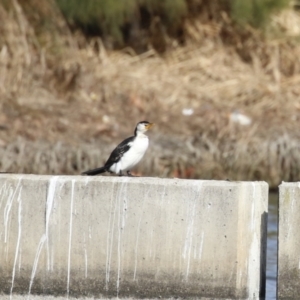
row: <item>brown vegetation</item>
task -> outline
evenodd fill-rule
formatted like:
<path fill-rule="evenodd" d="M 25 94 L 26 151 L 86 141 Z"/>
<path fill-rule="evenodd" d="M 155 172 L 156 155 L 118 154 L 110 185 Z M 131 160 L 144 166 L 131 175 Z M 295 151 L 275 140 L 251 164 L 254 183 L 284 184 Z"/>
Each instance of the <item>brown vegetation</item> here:
<path fill-rule="evenodd" d="M 185 21 L 186 43 L 182 48 L 174 39 L 166 38 L 168 51 L 161 55 L 151 48 L 138 56 L 130 47 L 119 51 L 106 50 L 100 38 L 85 39 L 83 34 L 70 32 L 54 1 L 48 1 L 48 6 L 40 6 L 38 0 L 0 2 L 0 77 L 0 135 L 1 171 L 8 172 L 51 174 L 78 174 L 88 168 L 99 166 L 118 142 L 132 132 L 136 122 L 145 119 L 155 122 L 158 126 L 150 133 L 151 146 L 147 156 L 136 170 L 144 175 L 210 179 L 253 180 L 266 180 L 274 187 L 282 180 L 298 180 L 300 175 L 300 151 L 299 142 L 300 106 L 299 98 L 300 92 L 300 47 L 295 39 L 287 36 L 300 22 L 297 13 L 289 11 L 296 20 L 292 30 L 278 14 L 269 28 L 273 38 L 267 39 L 257 30 L 249 28 L 237 34 L 230 20 L 224 14 L 222 22 Z M 242 126 L 234 117 L 241 112 L 251 118 L 251 124 Z M 29 14 L 33 7 L 42 7 L 40 14 Z"/>

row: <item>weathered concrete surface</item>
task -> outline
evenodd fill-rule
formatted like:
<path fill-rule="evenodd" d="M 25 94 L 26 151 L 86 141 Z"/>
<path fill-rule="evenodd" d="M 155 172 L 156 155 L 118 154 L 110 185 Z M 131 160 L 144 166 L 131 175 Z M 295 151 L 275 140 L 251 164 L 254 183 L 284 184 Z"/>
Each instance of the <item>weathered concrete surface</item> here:
<path fill-rule="evenodd" d="M 278 283 L 277 287 L 278 299 L 300 299 L 300 183 L 282 183 L 279 188 L 279 218 L 278 251 Z"/>
<path fill-rule="evenodd" d="M 83 296 L 88 295 L 107 297 L 115 296 L 152 297 L 191 297 L 241 299 L 259 299 L 259 294 L 264 295 L 266 230 L 268 187 L 265 182 L 242 182 L 206 181 L 148 178 L 59 176 L 9 175 L 0 175 L 0 289 L 6 293 L 46 294 Z"/>

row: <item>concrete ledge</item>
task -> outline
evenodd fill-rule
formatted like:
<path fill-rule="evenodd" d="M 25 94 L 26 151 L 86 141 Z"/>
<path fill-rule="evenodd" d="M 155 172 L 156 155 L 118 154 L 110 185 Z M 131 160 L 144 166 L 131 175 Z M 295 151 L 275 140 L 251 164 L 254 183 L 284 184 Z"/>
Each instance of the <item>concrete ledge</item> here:
<path fill-rule="evenodd" d="M 79 296 L 89 295 L 108 297 L 106 296 L 163 297 L 203 297 L 203 299 L 259 299 L 259 294 L 264 295 L 268 185 L 263 182 L 243 182 L 209 181 L 151 178 L 55 176 L 11 175 L 0 175 L 0 289 L 6 293 L 70 295 Z"/>
<path fill-rule="evenodd" d="M 277 284 L 278 299 L 300 299 L 300 240 L 299 236 L 300 228 L 300 183 L 282 183 L 279 188 L 279 218 L 278 251 L 278 286 Z"/>

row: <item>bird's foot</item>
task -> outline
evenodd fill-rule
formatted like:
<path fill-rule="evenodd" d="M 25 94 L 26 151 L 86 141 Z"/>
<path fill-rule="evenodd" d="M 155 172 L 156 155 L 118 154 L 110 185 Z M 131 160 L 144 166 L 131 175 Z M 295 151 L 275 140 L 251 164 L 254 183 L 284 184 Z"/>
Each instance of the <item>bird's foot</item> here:
<path fill-rule="evenodd" d="M 137 177 L 133 175 L 132 175 L 130 171 L 127 171 L 127 175 L 130 177 Z"/>

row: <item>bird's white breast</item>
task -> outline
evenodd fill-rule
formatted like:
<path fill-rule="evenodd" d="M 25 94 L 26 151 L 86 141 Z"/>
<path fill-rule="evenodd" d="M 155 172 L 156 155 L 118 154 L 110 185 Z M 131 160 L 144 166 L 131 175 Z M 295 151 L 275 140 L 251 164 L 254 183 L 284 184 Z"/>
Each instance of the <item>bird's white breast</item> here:
<path fill-rule="evenodd" d="M 131 146 L 129 150 L 124 154 L 120 161 L 121 169 L 122 171 L 126 171 L 129 170 L 135 166 L 143 157 L 147 149 L 149 144 L 149 140 L 147 136 L 145 135 L 140 135 L 142 136 L 137 136 L 131 144 Z"/>

